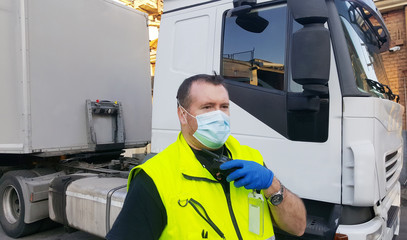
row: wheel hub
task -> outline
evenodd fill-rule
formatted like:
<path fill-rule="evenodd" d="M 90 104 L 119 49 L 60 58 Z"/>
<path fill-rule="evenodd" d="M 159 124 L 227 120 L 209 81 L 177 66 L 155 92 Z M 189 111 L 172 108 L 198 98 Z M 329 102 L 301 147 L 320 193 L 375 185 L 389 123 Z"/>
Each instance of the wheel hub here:
<path fill-rule="evenodd" d="M 17 222 L 20 216 L 20 211 L 21 207 L 20 198 L 17 191 L 14 187 L 10 185 L 9 187 L 8 185 L 4 191 L 3 198 L 3 210 L 5 217 L 9 223 L 13 224 L 13 223 Z"/>

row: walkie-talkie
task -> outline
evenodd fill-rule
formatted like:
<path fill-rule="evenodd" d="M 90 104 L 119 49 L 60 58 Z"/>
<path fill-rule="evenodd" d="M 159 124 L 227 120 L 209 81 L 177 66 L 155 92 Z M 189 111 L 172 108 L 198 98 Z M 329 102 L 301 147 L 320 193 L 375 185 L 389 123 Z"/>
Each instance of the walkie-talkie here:
<path fill-rule="evenodd" d="M 221 154 L 222 155 L 219 155 L 208 150 L 204 149 L 202 149 L 203 152 L 208 155 L 212 157 L 213 157 L 212 165 L 210 166 L 208 170 L 214 175 L 216 179 L 220 181 L 225 180 L 229 174 L 238 169 L 237 167 L 225 170 L 221 170 L 220 167 L 220 165 L 228 161 L 229 161 L 233 160 L 229 158 Z"/>

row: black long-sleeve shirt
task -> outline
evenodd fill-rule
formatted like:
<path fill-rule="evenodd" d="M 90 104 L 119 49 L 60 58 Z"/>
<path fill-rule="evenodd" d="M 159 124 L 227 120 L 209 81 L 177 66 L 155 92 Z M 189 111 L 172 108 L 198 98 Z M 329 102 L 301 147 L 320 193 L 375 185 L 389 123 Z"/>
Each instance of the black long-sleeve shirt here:
<path fill-rule="evenodd" d="M 167 214 L 156 187 L 153 181 L 144 171 L 140 171 L 131 182 L 123 207 L 110 232 L 107 234 L 106 239 L 111 240 L 129 240 L 142 239 L 148 240 L 159 239 L 160 236 L 167 223 Z"/>

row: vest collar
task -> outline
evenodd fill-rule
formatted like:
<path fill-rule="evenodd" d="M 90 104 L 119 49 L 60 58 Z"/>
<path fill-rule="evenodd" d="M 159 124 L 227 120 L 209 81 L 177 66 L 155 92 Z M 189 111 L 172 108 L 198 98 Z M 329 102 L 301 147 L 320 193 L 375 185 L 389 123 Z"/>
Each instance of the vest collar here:
<path fill-rule="evenodd" d="M 211 174 L 208 170 L 204 168 L 197 158 L 196 160 L 195 155 L 183 136 L 182 132 L 180 132 L 177 141 L 179 146 L 180 162 L 180 168 L 183 175 L 186 179 L 191 180 L 206 181 L 210 182 L 219 183 Z"/>

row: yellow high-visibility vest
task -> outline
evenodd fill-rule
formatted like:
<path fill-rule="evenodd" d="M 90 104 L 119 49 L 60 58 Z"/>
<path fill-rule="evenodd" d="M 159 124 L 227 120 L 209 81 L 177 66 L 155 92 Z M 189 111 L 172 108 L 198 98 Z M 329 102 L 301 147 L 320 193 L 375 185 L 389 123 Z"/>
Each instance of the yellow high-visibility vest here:
<path fill-rule="evenodd" d="M 136 167 L 130 172 L 128 184 L 141 168 L 151 177 L 155 184 L 167 213 L 167 224 L 162 233 L 160 239 L 187 240 L 208 239 L 239 239 L 238 234 L 245 240 L 260 239 L 274 239 L 274 233 L 267 201 L 264 201 L 264 230 L 262 235 L 260 236 L 249 231 L 249 209 L 248 196 L 252 191 L 243 187 L 237 188 L 231 182 L 229 199 L 222 186 L 202 165 L 197 159 L 181 133 L 180 133 L 176 142 L 143 164 Z M 230 136 L 225 144 L 234 159 L 251 160 L 263 165 L 262 155 L 256 150 L 240 144 L 236 139 Z"/>

